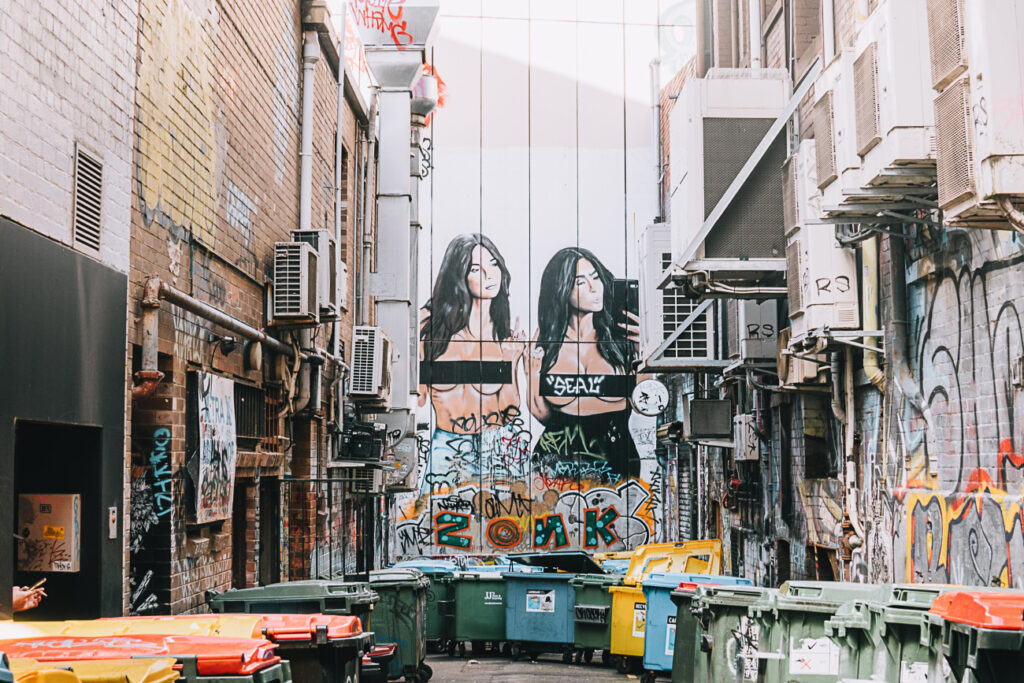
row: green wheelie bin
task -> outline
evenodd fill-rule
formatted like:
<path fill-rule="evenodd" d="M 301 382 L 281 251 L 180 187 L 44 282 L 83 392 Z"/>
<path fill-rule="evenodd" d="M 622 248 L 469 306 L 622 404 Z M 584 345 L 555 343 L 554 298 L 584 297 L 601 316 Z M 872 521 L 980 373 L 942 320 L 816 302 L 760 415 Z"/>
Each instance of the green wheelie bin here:
<path fill-rule="evenodd" d="M 673 661 L 672 682 L 677 683 L 690 683 L 694 681 L 759 681 L 757 653 L 763 637 L 760 627 L 747 613 L 751 605 L 767 602 L 778 589 L 735 585 L 698 585 L 692 602 L 697 624 L 697 648 L 676 647 Z M 693 662 L 686 662 L 681 653 L 693 651 Z"/>
<path fill-rule="evenodd" d="M 587 663 L 591 662 L 595 651 L 601 651 L 603 664 L 607 666 L 610 662 L 612 596 L 607 587 L 622 585 L 623 574 L 577 574 L 569 582 L 575 593 L 574 620 L 574 646 L 577 652 L 577 656 Z"/>
<path fill-rule="evenodd" d="M 448 655 L 453 657 L 457 648 L 460 656 L 465 656 L 467 642 L 473 643 L 474 653 L 481 653 L 486 643 L 497 645 L 505 641 L 506 627 L 505 603 L 506 599 L 506 584 L 501 572 L 462 571 L 454 573 L 449 579 L 452 595 L 449 633 L 451 637 L 448 648 Z"/>
<path fill-rule="evenodd" d="M 450 620 L 445 615 L 451 615 L 451 585 L 448 580 L 458 568 L 456 564 L 449 560 L 420 558 L 396 563 L 393 567 L 418 569 L 431 581 L 426 594 L 426 636 L 428 648 L 435 647 L 439 650 L 451 638 L 447 630 Z"/>
<path fill-rule="evenodd" d="M 816 581 L 790 581 L 785 584 L 765 602 L 754 603 L 748 610 L 761 632 L 760 644 L 756 655 L 758 667 L 764 669 L 764 682 L 769 683 L 817 683 L 828 680 L 838 680 L 840 652 L 839 644 L 825 632 L 825 622 L 833 617 L 843 604 L 857 599 L 872 601 L 884 600 L 890 589 L 889 585 L 846 582 Z"/>
<path fill-rule="evenodd" d="M 858 599 L 843 604 L 832 618 L 825 622 L 825 634 L 835 640 L 840 647 L 839 666 L 839 679 L 849 679 L 899 681 L 927 680 L 929 654 L 927 625 L 921 616 L 932 607 L 934 600 L 945 592 L 956 590 L 956 586 L 937 584 L 894 584 L 883 599 L 876 601 Z"/>
<path fill-rule="evenodd" d="M 925 617 L 930 633 L 929 681 L 941 681 L 952 680 L 958 683 L 999 683 L 1024 678 L 1024 592 L 982 588 L 975 590 L 960 590 L 947 592 L 938 597 Z"/>
<path fill-rule="evenodd" d="M 426 653 L 426 594 L 431 582 L 419 570 L 411 568 L 393 568 L 370 572 L 370 585 L 380 598 L 374 614 L 373 627 L 377 642 L 394 642 L 397 646 L 396 656 L 391 660 L 388 678 L 404 677 L 406 681 L 426 682 L 432 675 L 432 669 L 425 663 Z"/>
<path fill-rule="evenodd" d="M 305 580 L 272 584 L 260 587 L 243 589 L 231 589 L 222 593 L 207 591 L 206 596 L 207 602 L 212 611 L 220 613 L 313 614 L 317 613 L 355 616 L 359 617 L 364 631 L 371 631 L 371 614 L 378 597 L 368 582 L 349 582 L 325 580 Z"/>

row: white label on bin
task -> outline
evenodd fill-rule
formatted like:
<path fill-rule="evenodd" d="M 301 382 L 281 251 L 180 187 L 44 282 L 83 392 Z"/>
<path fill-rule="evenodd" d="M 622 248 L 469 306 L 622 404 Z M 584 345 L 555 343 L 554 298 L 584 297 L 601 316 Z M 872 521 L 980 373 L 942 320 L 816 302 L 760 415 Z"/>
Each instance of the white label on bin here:
<path fill-rule="evenodd" d="M 555 590 L 526 590 L 526 612 L 552 613 L 555 611 Z"/>
<path fill-rule="evenodd" d="M 674 644 L 676 632 L 676 616 L 672 615 L 668 617 L 668 620 L 665 649 L 665 654 L 671 657 L 674 653 Z"/>
<path fill-rule="evenodd" d="M 737 627 L 732 633 L 732 637 L 726 643 L 726 661 L 731 673 L 735 678 L 737 657 L 742 660 L 743 671 L 742 680 L 747 681 L 756 681 L 758 674 L 759 626 L 754 620 L 746 616 L 741 616 Z"/>
<path fill-rule="evenodd" d="M 830 637 L 819 638 L 791 639 L 790 650 L 790 661 L 789 674 L 838 675 L 839 667 L 839 650 Z"/>
<path fill-rule="evenodd" d="M 632 634 L 635 637 L 643 638 L 645 636 L 647 615 L 647 604 L 638 602 L 634 604 Z"/>
<path fill-rule="evenodd" d="M 903 660 L 901 664 L 900 683 L 928 683 L 928 664 L 925 662 L 917 662 L 909 663 Z"/>
<path fill-rule="evenodd" d="M 494 591 L 486 591 L 484 598 L 484 606 L 499 606 L 503 604 L 503 600 L 501 594 Z"/>

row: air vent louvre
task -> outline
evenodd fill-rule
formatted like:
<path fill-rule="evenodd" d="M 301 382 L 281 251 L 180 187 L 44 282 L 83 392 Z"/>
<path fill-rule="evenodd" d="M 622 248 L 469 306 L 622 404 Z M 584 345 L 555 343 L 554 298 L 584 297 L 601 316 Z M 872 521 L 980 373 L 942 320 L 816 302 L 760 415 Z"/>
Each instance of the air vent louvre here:
<path fill-rule="evenodd" d="M 835 143 L 833 129 L 834 124 L 833 107 L 833 94 L 830 89 L 815 103 L 813 113 L 813 127 L 816 144 L 816 165 L 819 190 L 823 188 L 837 178 Z"/>
<path fill-rule="evenodd" d="M 964 0 L 928 0 L 927 5 L 929 42 L 931 61 L 932 86 L 935 90 L 940 91 L 966 69 L 967 61 L 964 21 Z"/>
<path fill-rule="evenodd" d="M 76 146 L 74 162 L 73 239 L 75 246 L 96 252 L 100 250 L 103 165 L 100 162 Z"/>
<path fill-rule="evenodd" d="M 803 311 L 801 280 L 801 243 L 799 239 L 795 239 L 787 245 L 786 254 L 787 278 L 787 286 L 790 310 L 791 314 Z"/>
<path fill-rule="evenodd" d="M 666 348 L 662 356 L 665 359 L 705 359 L 709 357 L 710 346 L 709 341 L 709 314 L 706 310 Z M 697 299 L 685 297 L 681 288 L 662 289 L 662 340 L 666 339 L 690 316 L 700 303 Z M 662 255 L 662 272 L 670 267 L 672 262 L 672 254 L 665 251 Z"/>
<path fill-rule="evenodd" d="M 796 154 L 792 154 L 787 160 L 783 167 L 783 203 L 784 225 L 787 236 L 800 225 L 799 205 L 797 197 L 797 178 L 798 162 Z"/>
<path fill-rule="evenodd" d="M 936 97 L 934 101 L 937 145 L 937 175 L 940 206 L 944 209 L 974 193 L 974 184 L 970 105 L 970 90 L 968 78 L 965 77 L 949 86 L 945 91 Z"/>
<path fill-rule="evenodd" d="M 374 366 L 377 353 L 376 340 L 372 334 L 359 334 L 353 340 L 353 347 L 351 377 L 351 387 L 350 391 L 358 393 L 373 393 L 375 389 L 375 379 Z"/>
<path fill-rule="evenodd" d="M 878 84 L 878 43 L 873 41 L 854 62 L 854 87 L 856 106 L 856 142 L 859 155 L 863 156 L 881 141 L 881 131 Z"/>

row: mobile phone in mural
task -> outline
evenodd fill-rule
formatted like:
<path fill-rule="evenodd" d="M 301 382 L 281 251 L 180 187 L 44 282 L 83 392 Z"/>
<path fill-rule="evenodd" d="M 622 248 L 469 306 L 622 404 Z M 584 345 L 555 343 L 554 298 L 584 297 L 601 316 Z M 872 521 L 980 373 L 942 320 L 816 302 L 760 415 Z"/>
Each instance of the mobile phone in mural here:
<path fill-rule="evenodd" d="M 615 278 L 612 283 L 612 291 L 611 298 L 613 314 L 615 318 L 618 333 L 624 340 L 627 336 L 627 328 L 633 322 L 627 314 L 631 314 L 635 319 L 639 314 L 639 283 L 636 279 Z"/>

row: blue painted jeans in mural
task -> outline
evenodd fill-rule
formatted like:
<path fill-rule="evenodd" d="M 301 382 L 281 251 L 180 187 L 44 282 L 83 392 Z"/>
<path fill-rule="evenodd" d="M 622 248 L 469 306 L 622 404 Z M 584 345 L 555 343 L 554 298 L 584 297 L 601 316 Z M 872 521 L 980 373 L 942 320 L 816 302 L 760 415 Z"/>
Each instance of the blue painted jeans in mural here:
<path fill-rule="evenodd" d="M 498 428 L 487 429 L 475 434 L 461 434 L 435 429 L 431 437 L 430 448 L 420 490 L 421 495 L 456 489 L 461 485 L 492 481 L 525 479 L 529 469 L 531 437 L 514 423 Z"/>

